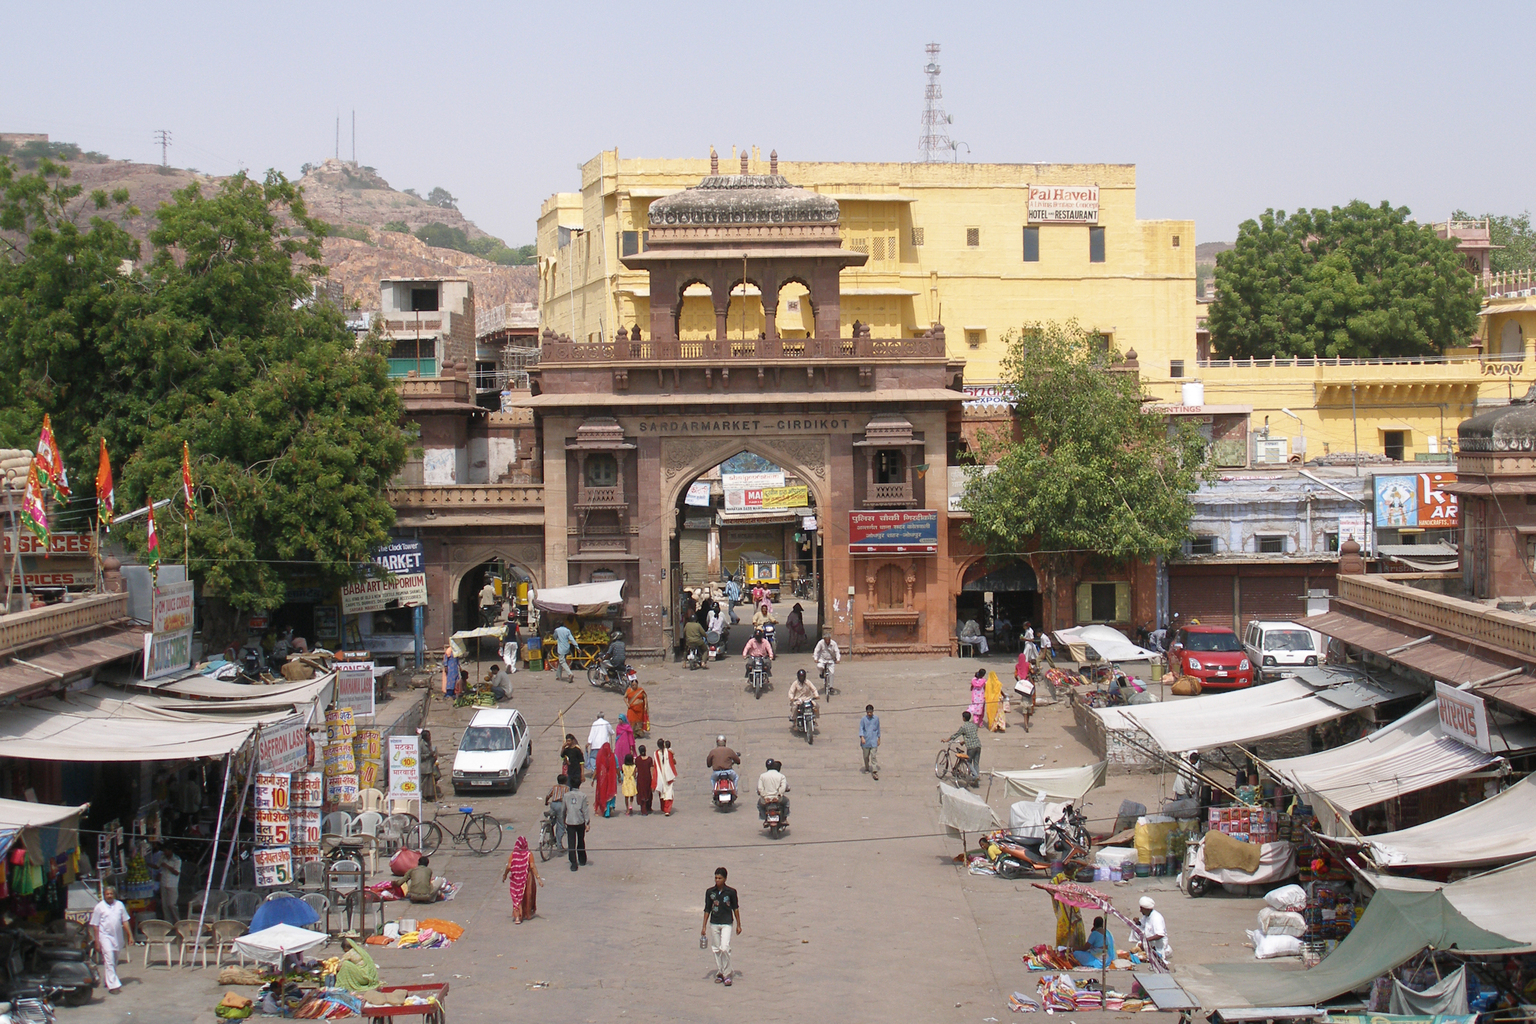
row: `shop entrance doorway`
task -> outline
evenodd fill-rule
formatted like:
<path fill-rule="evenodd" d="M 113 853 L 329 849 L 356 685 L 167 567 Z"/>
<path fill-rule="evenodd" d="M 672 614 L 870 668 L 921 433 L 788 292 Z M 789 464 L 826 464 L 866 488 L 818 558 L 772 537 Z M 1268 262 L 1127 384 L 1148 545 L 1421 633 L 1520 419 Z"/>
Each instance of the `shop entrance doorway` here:
<path fill-rule="evenodd" d="M 961 590 L 956 599 L 958 622 L 975 617 L 992 638 L 995 647 L 1010 652 L 1017 651 L 1017 637 L 1026 625 L 1032 625 L 1038 634 L 1042 624 L 1038 578 L 1033 568 L 1023 559 L 1000 561 L 981 559 L 964 572 Z"/>

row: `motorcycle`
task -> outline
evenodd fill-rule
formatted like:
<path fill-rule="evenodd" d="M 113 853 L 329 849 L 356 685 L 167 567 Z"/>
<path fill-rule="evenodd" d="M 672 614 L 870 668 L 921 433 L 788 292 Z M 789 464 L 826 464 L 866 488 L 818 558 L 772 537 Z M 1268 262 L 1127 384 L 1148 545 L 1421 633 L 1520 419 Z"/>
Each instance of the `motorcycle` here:
<path fill-rule="evenodd" d="M 760 699 L 763 689 L 767 682 L 766 660 L 761 657 L 753 657 L 749 671 L 749 682 L 756 699 Z"/>
<path fill-rule="evenodd" d="M 771 837 L 776 838 L 782 831 L 787 830 L 787 819 L 783 811 L 782 803 L 777 799 L 769 799 L 764 802 L 764 816 L 763 827 L 769 829 Z"/>
<path fill-rule="evenodd" d="M 718 661 L 725 657 L 728 644 L 729 632 L 729 624 L 722 629 L 718 631 L 709 631 L 706 635 L 708 646 L 708 655 L 711 661 Z"/>
<path fill-rule="evenodd" d="M 1045 837 L 1040 847 L 1041 856 L 1051 861 L 1066 861 L 1081 857 L 1086 857 L 1091 849 L 1092 842 L 1085 816 L 1070 803 L 1065 805 L 1058 817 L 1045 824 Z"/>
<path fill-rule="evenodd" d="M 634 667 L 626 664 L 622 678 L 615 675 L 611 662 L 605 658 L 587 667 L 588 682 L 594 687 L 603 688 L 621 694 L 638 682 L 638 674 Z"/>
<path fill-rule="evenodd" d="M 809 745 L 814 743 L 814 738 L 816 730 L 815 702 L 808 698 L 796 701 L 791 718 L 794 731 L 803 732 Z"/>
<path fill-rule="evenodd" d="M 762 627 L 764 638 L 776 654 L 777 651 L 776 642 L 776 632 L 775 623 L 765 623 Z"/>
<path fill-rule="evenodd" d="M 712 800 L 716 808 L 723 811 L 732 809 L 736 806 L 738 793 L 736 782 L 728 772 L 713 772 L 712 791 Z"/>
<path fill-rule="evenodd" d="M 983 837 L 981 848 L 986 851 L 992 866 L 998 876 L 1007 879 L 1021 878 L 1033 874 L 1043 875 L 1048 871 L 1049 863 L 1042 859 L 1036 842 L 1007 831 L 999 831 Z"/>
<path fill-rule="evenodd" d="M 64 1005 L 79 1006 L 89 1003 L 97 980 L 96 974 L 83 949 L 46 947 L 19 929 L 11 928 L 0 933 L 0 961 L 4 966 L 4 997 L 14 1004 L 27 1000 L 38 1000 L 45 1006 L 52 999 Z"/>
<path fill-rule="evenodd" d="M 688 646 L 686 653 L 686 662 L 687 668 L 691 671 L 697 670 L 702 667 L 703 652 L 701 648 L 696 646 Z"/>

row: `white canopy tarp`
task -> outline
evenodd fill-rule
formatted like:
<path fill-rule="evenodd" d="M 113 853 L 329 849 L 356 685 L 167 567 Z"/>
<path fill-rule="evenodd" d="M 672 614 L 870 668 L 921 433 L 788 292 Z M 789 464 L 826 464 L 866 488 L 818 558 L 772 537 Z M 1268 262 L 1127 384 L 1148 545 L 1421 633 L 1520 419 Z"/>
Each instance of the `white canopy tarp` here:
<path fill-rule="evenodd" d="M 1536 889 L 1536 857 L 1492 871 L 1464 878 L 1450 884 L 1361 872 L 1375 888 L 1411 891 L 1431 891 L 1439 889 L 1456 910 L 1480 928 L 1527 944 L 1536 945 L 1536 915 L 1531 914 L 1528 895 Z"/>
<path fill-rule="evenodd" d="M 260 962 L 279 963 L 285 954 L 300 953 L 321 945 L 329 940 L 328 933 L 301 928 L 288 924 L 279 924 L 235 939 L 236 948 Z"/>
<path fill-rule="evenodd" d="M 6 799 L 0 799 L 0 829 L 21 829 L 54 825 L 89 810 L 89 804 L 74 806 L 56 805 Z"/>
<path fill-rule="evenodd" d="M 137 717 L 120 717 L 45 710 L 31 706 L 17 706 L 0 711 L 0 749 L 7 757 L 54 761 L 166 761 L 226 756 L 241 749 L 250 740 L 256 725 L 250 721 L 188 717 L 191 721 L 148 714 Z M 179 715 L 178 711 L 160 713 L 164 716 Z"/>
<path fill-rule="evenodd" d="M 1022 838 L 1043 840 L 1045 836 L 1044 825 L 1059 816 L 1065 807 L 1065 803 L 1048 802 L 1043 800 L 1021 800 L 1010 805 L 1009 822 L 1009 832 Z"/>
<path fill-rule="evenodd" d="M 1495 762 L 1498 757 L 1469 747 L 1443 734 L 1435 701 L 1429 701 L 1390 725 L 1350 743 L 1313 754 L 1268 762 L 1270 768 L 1294 788 L 1323 798 L 1346 813 L 1475 772 Z"/>
<path fill-rule="evenodd" d="M 273 707 L 319 703 L 323 705 L 330 703 L 329 688 L 336 678 L 333 672 L 317 674 L 315 679 L 274 684 L 247 684 L 222 681 L 205 676 L 194 676 L 155 688 L 154 695 L 187 700 L 197 700 L 202 708 L 217 709 L 226 703 L 243 707 Z"/>
<path fill-rule="evenodd" d="M 274 724 L 294 714 L 291 700 L 271 708 L 232 702 L 196 702 L 145 694 L 127 694 L 108 687 L 93 686 L 84 690 L 66 694 L 62 702 L 54 697 L 25 703 L 26 708 L 46 713 L 61 712 L 82 717 L 120 719 L 136 719 L 142 721 L 213 722 L 223 725 L 242 724 L 251 726 Z"/>
<path fill-rule="evenodd" d="M 1442 817 L 1402 830 L 1369 836 L 1364 839 L 1374 861 L 1381 866 L 1443 867 L 1500 863 L 1536 856 L 1536 775 L 1528 777 L 1493 797 Z"/>
<path fill-rule="evenodd" d="M 623 599 L 624 579 L 605 582 L 541 588 L 534 591 L 531 599 L 538 608 L 549 612 L 587 616 L 599 616 L 605 614 L 609 606 L 622 603 Z"/>
<path fill-rule="evenodd" d="M 467 641 L 474 639 L 494 638 L 499 642 L 501 637 L 505 635 L 505 627 L 491 626 L 459 631 L 450 636 L 450 643 L 457 657 L 463 659 L 469 655 L 469 647 Z"/>
<path fill-rule="evenodd" d="M 1160 703 L 1119 708 L 1095 709 L 1109 729 L 1119 727 L 1119 720 L 1127 720 L 1144 730 L 1164 752 L 1177 752 L 1251 741 L 1290 732 L 1341 717 L 1349 712 L 1318 697 L 1312 687 L 1289 677 L 1269 684 L 1222 693 Z M 1112 716 L 1103 714 L 1106 710 L 1118 713 Z"/>
<path fill-rule="evenodd" d="M 1092 789 L 1104 786 L 1107 770 L 1107 760 L 1091 765 L 1074 767 L 997 771 L 989 773 L 994 777 L 1004 780 L 1007 799 L 1011 803 L 1021 800 L 1034 801 L 1043 795 L 1045 799 L 1061 801 L 1079 801 Z"/>
<path fill-rule="evenodd" d="M 941 782 L 938 786 L 940 801 L 940 824 L 955 832 L 976 834 L 991 831 L 1001 827 L 1001 822 L 991 807 L 978 796 L 967 791 Z"/>
<path fill-rule="evenodd" d="M 1104 660 L 1113 662 L 1145 660 L 1158 656 L 1155 652 L 1137 645 L 1122 633 L 1112 627 L 1101 625 L 1091 625 L 1057 630 L 1053 636 L 1065 646 L 1071 659 L 1079 662 L 1089 660 L 1089 647 Z"/>

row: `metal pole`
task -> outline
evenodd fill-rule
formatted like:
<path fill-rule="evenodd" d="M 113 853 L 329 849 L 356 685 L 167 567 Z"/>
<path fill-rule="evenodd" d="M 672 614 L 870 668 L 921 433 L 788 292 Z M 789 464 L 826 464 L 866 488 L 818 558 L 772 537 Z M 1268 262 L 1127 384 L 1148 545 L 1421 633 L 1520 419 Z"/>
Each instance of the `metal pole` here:
<path fill-rule="evenodd" d="M 245 798 L 252 784 L 257 763 L 256 759 L 259 748 L 260 727 L 258 726 L 254 735 L 252 746 L 251 763 L 242 789 L 224 869 L 221 879 L 220 889 L 225 887 L 235 848 L 237 846 L 238 824 L 243 814 Z"/>
<path fill-rule="evenodd" d="M 1357 385 L 1352 382 L 1351 391 L 1352 423 L 1354 442 L 1354 458 L 1355 476 L 1359 478 L 1360 472 L 1358 438 L 1358 425 L 1356 401 L 1356 395 Z"/>
<path fill-rule="evenodd" d="M 217 816 L 215 834 L 211 851 L 209 871 L 199 915 L 197 934 L 201 942 L 206 915 L 207 903 L 213 885 L 213 876 L 217 866 L 217 850 L 222 830 L 224 811 L 235 752 L 231 752 L 226 759 L 226 767 Z"/>

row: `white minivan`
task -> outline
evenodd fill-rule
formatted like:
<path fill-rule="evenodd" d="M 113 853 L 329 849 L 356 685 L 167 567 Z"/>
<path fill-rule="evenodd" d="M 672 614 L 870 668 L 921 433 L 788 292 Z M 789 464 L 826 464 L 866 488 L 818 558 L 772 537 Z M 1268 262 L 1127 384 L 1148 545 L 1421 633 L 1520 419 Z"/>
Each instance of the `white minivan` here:
<path fill-rule="evenodd" d="M 531 740 L 527 723 L 516 709 L 485 709 L 477 712 L 461 738 L 452 768 L 452 783 L 455 794 L 462 796 L 472 792 L 503 788 L 514 794 L 531 758 Z"/>
<path fill-rule="evenodd" d="M 1321 634 L 1292 621 L 1255 621 L 1250 622 L 1245 631 L 1243 645 L 1250 661 L 1265 681 L 1276 679 L 1288 668 L 1319 665 L 1325 658 L 1326 642 Z"/>

